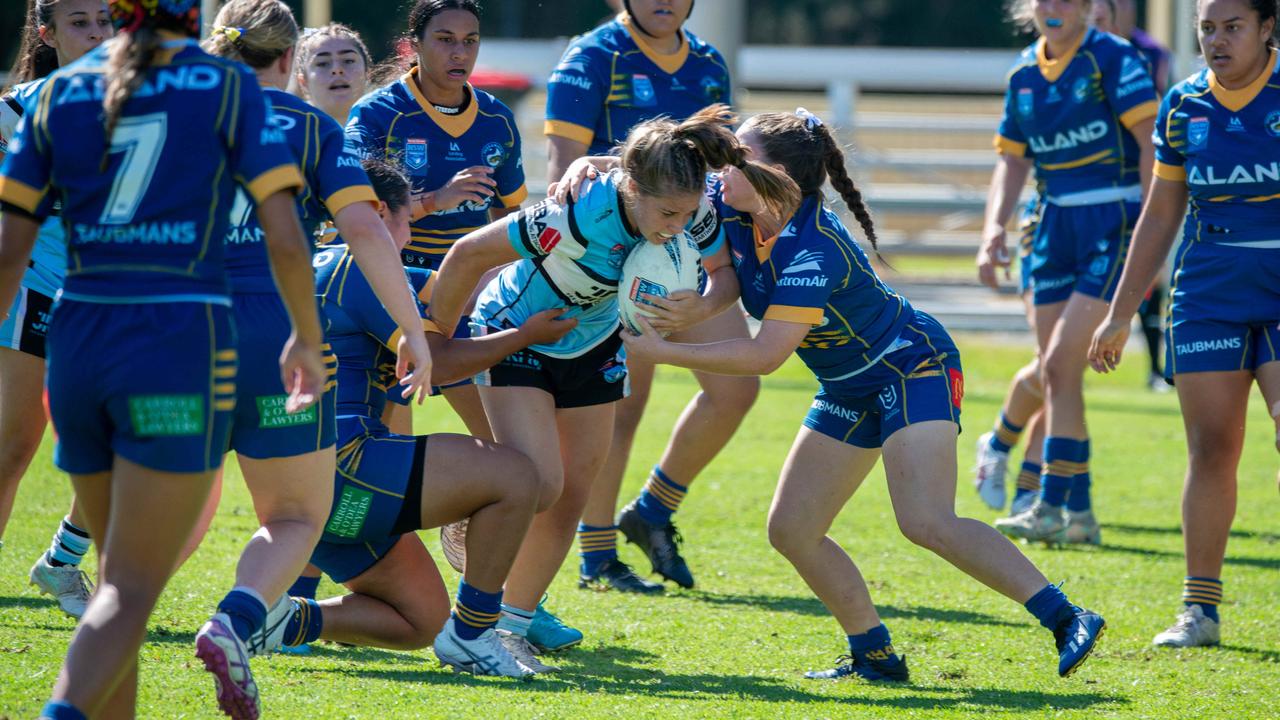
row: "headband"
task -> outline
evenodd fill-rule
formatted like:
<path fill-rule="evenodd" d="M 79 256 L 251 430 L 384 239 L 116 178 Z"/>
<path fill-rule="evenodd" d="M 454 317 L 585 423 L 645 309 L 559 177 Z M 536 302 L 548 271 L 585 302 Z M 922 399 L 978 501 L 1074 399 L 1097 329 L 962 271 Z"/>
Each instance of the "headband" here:
<path fill-rule="evenodd" d="M 110 13 L 114 27 L 119 31 L 128 33 L 133 32 L 145 26 L 183 31 L 190 36 L 197 37 L 200 31 L 200 0 L 110 0 Z"/>
<path fill-rule="evenodd" d="M 821 119 L 803 107 L 796 109 L 794 114 L 805 121 L 806 128 L 811 131 L 824 126 L 824 124 Z"/>

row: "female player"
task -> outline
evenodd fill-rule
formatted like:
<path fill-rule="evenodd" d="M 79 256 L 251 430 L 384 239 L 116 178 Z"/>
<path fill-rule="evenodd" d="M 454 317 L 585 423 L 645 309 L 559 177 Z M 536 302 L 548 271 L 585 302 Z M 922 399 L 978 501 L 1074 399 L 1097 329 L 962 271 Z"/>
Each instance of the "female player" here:
<path fill-rule="evenodd" d="M 1083 403 L 1083 375 L 1089 341 L 1115 289 L 1131 229 L 1152 164 L 1150 131 L 1157 106 L 1152 80 L 1141 57 L 1127 42 L 1089 27 L 1091 0 L 1024 3 L 1020 8 L 1041 37 L 1023 53 L 1009 78 L 1004 117 L 994 143 L 1001 155 L 993 176 L 979 276 L 993 280 L 995 267 L 1009 263 L 1003 228 L 1012 212 L 1031 165 L 1044 186 L 1045 209 L 1034 240 L 1030 274 L 1047 420 L 1041 495 L 1026 512 L 996 521 L 996 527 L 1010 536 L 1049 542 L 1066 541 L 1068 524 L 1077 526 L 1073 534 L 1084 542 L 1099 543 L 1101 533 L 1090 504 L 1089 446 Z"/>
<path fill-rule="evenodd" d="M 1116 368 L 1129 333 L 1129 320 L 1165 260 L 1186 211 L 1183 239 L 1175 260 L 1165 369 L 1173 379 L 1183 413 L 1188 445 L 1188 463 L 1182 507 L 1187 573 L 1182 597 L 1184 606 L 1175 624 L 1154 638 L 1156 645 L 1187 647 L 1219 644 L 1220 633 L 1219 605 L 1223 596 L 1222 567 L 1236 504 L 1237 477 L 1249 391 L 1256 380 L 1277 423 L 1277 449 L 1280 445 L 1280 360 L 1276 350 L 1280 336 L 1280 265 L 1276 260 L 1278 212 L 1273 199 L 1280 194 L 1280 180 L 1267 170 L 1279 162 L 1280 71 L 1274 42 L 1278 4 L 1273 0 L 1201 0 L 1198 5 L 1198 41 L 1209 66 L 1176 86 L 1163 101 L 1156 129 L 1156 179 L 1141 217 L 1115 301 L 1090 350 L 1091 364 L 1102 373 Z"/>
<path fill-rule="evenodd" d="M 304 30 L 297 46 L 295 81 L 302 97 L 326 113 L 341 125 L 346 125 L 352 106 L 367 92 L 372 62 L 365 43 L 356 31 L 341 23 L 331 23 L 326 26 Z"/>
<path fill-rule="evenodd" d="M 302 182 L 282 135 L 268 126 L 268 110 L 253 75 L 241 66 L 204 54 L 194 40 L 200 29 L 199 5 L 194 0 L 144 4 L 115 0 L 109 5 L 119 36 L 49 80 L 36 99 L 41 110 L 24 123 L 0 170 L 0 297 L 13 297 L 41 220 L 49 214 L 49 186 L 63 199 L 70 269 L 47 336 L 50 413 L 60 438 L 54 461 L 70 475 L 91 532 L 101 540 L 100 583 L 78 628 L 43 717 L 134 716 L 138 649 L 144 638 L 146 622 L 203 505 L 226 446 L 234 402 L 237 359 L 223 267 L 223 237 L 237 178 L 258 202 L 273 270 L 294 327 L 279 360 L 291 413 L 305 410 L 323 390 L 322 336 L 307 267 L 309 252 L 295 213 L 293 192 Z M 236 663 L 223 615 L 203 627 L 196 643 L 222 657 L 220 704 L 237 718 L 257 718 L 256 699 Z"/>
<path fill-rule="evenodd" d="M 572 43 L 549 80 L 545 131 L 549 142 L 549 178 L 560 179 L 572 161 L 586 154 L 607 155 L 636 124 L 662 115 L 680 120 L 713 103 L 728 102 L 731 95 L 729 71 L 718 50 L 681 28 L 693 9 L 693 0 L 627 0 L 619 17 Z M 759 394 L 759 379 L 694 372 L 701 390 L 689 403 L 673 429 L 665 449 L 640 495 L 615 518 L 619 494 L 635 435 L 648 399 L 653 377 L 653 366 L 641 361 L 628 363 L 632 395 L 618 404 L 609 455 L 586 508 L 579 531 L 582 585 L 601 585 L 629 592 L 661 592 L 661 585 L 643 581 L 616 554 L 617 530 L 646 552 L 655 572 L 683 587 L 693 587 L 694 578 L 679 551 L 676 528 L 671 519 L 695 478 L 729 441 Z M 676 293 L 665 303 L 687 329 L 679 338 L 699 342 L 749 337 L 744 317 L 735 311 L 713 315 L 696 292 Z"/>
<path fill-rule="evenodd" d="M 226 241 L 226 261 L 238 334 L 237 351 L 242 364 L 237 380 L 237 401 L 229 448 L 235 452 L 262 526 L 242 553 L 236 572 L 236 586 L 218 606 L 229 617 L 241 642 L 247 640 L 265 620 L 269 598 L 278 597 L 299 574 L 321 534 L 330 503 L 328 493 L 335 463 L 335 394 L 331 383 L 314 409 L 293 416 L 283 412 L 284 390 L 277 375 L 266 371 L 290 332 L 285 311 L 274 289 L 263 243 L 263 228 L 254 216 L 251 198 L 240 193 L 233 208 Z M 304 229 L 312 231 L 329 217 L 346 237 L 366 276 L 401 329 L 398 339 L 403 343 L 401 369 L 412 364 L 420 375 L 409 380 L 409 395 L 427 386 L 430 372 L 429 352 L 412 294 L 408 290 L 395 248 L 375 208 L 376 197 L 355 153 L 346 152 L 342 128 L 327 115 L 283 90 L 289 81 L 298 31 L 289 7 L 278 0 L 232 0 L 220 9 L 205 48 L 214 55 L 242 62 L 254 69 L 274 116 L 273 122 L 301 163 L 306 184 L 298 202 Z"/>
<path fill-rule="evenodd" d="M 381 420 L 386 386 L 395 381 L 382 370 L 397 330 L 343 243 L 327 246 L 316 258 L 317 290 L 338 362 L 341 462 L 335 477 L 335 500 L 325 534 L 311 560 L 351 593 L 322 602 L 295 598 L 277 602 L 255 653 L 322 639 L 400 649 L 417 649 L 432 642 L 442 662 L 470 672 L 524 677 L 531 669 L 516 662 L 490 629 L 498 618 L 503 584 L 533 514 L 539 488 L 534 466 L 523 455 L 485 440 L 448 434 L 414 437 L 390 433 Z M 432 331 L 435 377 L 452 380 L 482 370 L 530 344 L 554 342 L 576 326 L 575 320 L 555 320 L 562 310 L 540 313 L 522 327 L 472 339 L 450 340 Z M 413 531 L 436 526 L 470 517 L 467 562 L 452 622 L 447 624 L 448 596 L 434 563 Z M 406 176 L 385 161 L 367 159 L 364 165 L 381 201 L 380 212 L 400 246 L 409 242 L 410 185 Z M 431 270 L 408 270 L 423 302 L 428 302 L 435 279 Z"/>
<path fill-rule="evenodd" d="M 772 113 L 751 118 L 737 134 L 755 162 L 783 168 L 798 184 L 804 200 L 781 214 L 763 201 L 733 166 L 724 173 L 722 199 L 728 247 L 717 251 L 721 261 L 734 263 L 746 310 L 763 323 L 755 338 L 696 344 L 670 342 L 646 327 L 640 336 L 623 334 L 628 353 L 658 362 L 725 374 L 764 375 L 778 368 L 794 351 L 817 376 L 821 387 L 785 463 L 768 520 L 769 540 L 793 565 L 837 619 L 849 637 L 850 652 L 835 669 L 807 674 L 812 679 L 857 675 L 869 680 L 908 680 L 907 665 L 896 653 L 855 564 L 827 533 L 836 516 L 883 453 L 889 490 L 901 532 L 988 586 L 1021 603 L 1055 636 L 1059 655 L 1058 674 L 1068 676 L 1087 658 L 1105 627 L 1102 617 L 1074 606 L 1015 547 L 986 525 L 954 515 L 957 439 L 963 379 L 958 351 L 941 325 L 891 290 L 875 274 L 866 256 L 822 198 L 822 188 L 829 177 L 875 247 L 875 231 L 861 195 L 848 176 L 840 147 L 818 119 L 802 109 L 795 114 Z"/>
<path fill-rule="evenodd" d="M 62 222 L 52 216 L 41 226 L 28 269 L 24 272 L 18 294 L 0 327 L 0 539 L 10 516 L 19 483 L 41 442 L 46 424 L 43 403 L 45 344 L 53 297 L 62 286 L 66 265 L 65 241 Z M 9 78 L 18 83 L 0 99 L 0 153 L 6 152 L 22 117 L 28 114 L 49 73 L 83 56 L 113 34 L 108 8 L 104 0 L 31 0 L 18 60 Z M 80 618 L 87 604 L 93 587 L 78 565 L 90 546 L 89 532 L 74 500 L 48 548 L 30 569 L 30 582 L 56 598 L 60 608 L 71 617 Z"/>
<path fill-rule="evenodd" d="M 479 52 L 479 6 L 475 0 L 417 0 L 409 16 L 410 38 L 416 53 L 416 63 L 404 77 L 362 99 L 352 108 L 346 135 L 367 156 L 394 160 L 407 172 L 414 186 L 413 239 L 401 255 L 405 266 L 435 269 L 455 240 L 517 209 L 527 196 L 518 130 L 511 110 L 491 95 L 468 84 Z M 474 437 L 492 437 L 475 388 L 468 381 L 442 391 Z"/>
<path fill-rule="evenodd" d="M 453 329 L 479 277 L 494 267 L 507 265 L 482 291 L 471 319 L 474 333 L 487 334 L 522 325 L 534 312 L 569 306 L 580 324 L 562 340 L 516 352 L 476 378 L 497 441 L 526 453 L 535 463 L 543 487 L 539 509 L 507 583 L 502 628 L 544 650 L 557 650 L 580 642 L 583 636 L 544 610 L 540 601 L 571 546 L 576 525 L 604 459 L 613 429 L 614 404 L 626 395 L 626 366 L 619 338 L 616 297 L 621 266 L 630 249 L 642 242 L 662 243 L 687 230 L 708 254 L 720 243 L 711 208 L 704 196 L 706 171 L 737 163 L 770 204 L 782 205 L 795 195 L 794 185 L 777 171 L 742 161 L 742 149 L 725 126 L 736 119 L 722 105 L 709 107 L 681 123 L 657 119 L 634 128 L 622 151 L 621 168 L 591 186 L 577 203 L 561 204 L 549 199 L 516 215 L 511 221 L 491 224 L 454 244 L 442 265 L 434 295 L 433 316 L 443 329 Z M 721 310 L 733 301 L 732 283 L 717 283 L 718 292 L 698 299 Z M 712 275 L 728 266 L 707 266 Z"/>

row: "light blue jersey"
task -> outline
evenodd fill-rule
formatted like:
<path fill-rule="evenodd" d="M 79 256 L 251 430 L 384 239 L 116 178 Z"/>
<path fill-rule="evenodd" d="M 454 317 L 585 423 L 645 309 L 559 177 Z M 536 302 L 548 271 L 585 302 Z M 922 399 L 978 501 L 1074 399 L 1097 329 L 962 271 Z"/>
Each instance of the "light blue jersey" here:
<path fill-rule="evenodd" d="M 62 287 L 66 271 L 66 250 L 65 235 L 60 217 L 58 217 L 59 205 L 55 205 L 52 215 L 42 224 L 32 251 L 29 266 L 22 279 L 22 286 L 52 298 Z M 0 152 L 8 152 L 8 144 L 15 136 L 19 120 L 33 108 L 35 99 L 48 77 L 15 86 L 0 99 Z"/>
<path fill-rule="evenodd" d="M 622 211 L 619 187 L 625 175 L 617 170 L 588 185 L 577 202 L 561 206 L 549 198 L 510 217 L 507 232 L 511 245 L 524 259 L 508 265 L 481 293 L 472 316 L 472 324 L 499 329 L 519 327 L 533 314 L 553 308 L 573 308 L 566 317 L 578 317 L 579 325 L 555 344 L 530 346 L 533 350 L 555 358 L 576 358 L 610 337 L 619 325 L 616 296 L 623 263 L 632 248 L 645 241 L 629 225 Z M 724 241 L 719 219 L 709 199 L 705 198 L 687 229 L 705 257 L 715 253 Z"/>

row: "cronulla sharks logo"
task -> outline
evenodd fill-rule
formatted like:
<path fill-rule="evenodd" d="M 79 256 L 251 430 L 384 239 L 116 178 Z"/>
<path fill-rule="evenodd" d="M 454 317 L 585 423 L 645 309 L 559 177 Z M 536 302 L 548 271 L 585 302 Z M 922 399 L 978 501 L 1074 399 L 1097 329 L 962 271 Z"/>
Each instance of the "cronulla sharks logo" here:
<path fill-rule="evenodd" d="M 1197 148 L 1202 148 L 1206 146 L 1210 130 L 1210 122 L 1207 116 L 1195 117 L 1189 119 L 1187 128 L 1188 140 L 1192 147 Z"/>

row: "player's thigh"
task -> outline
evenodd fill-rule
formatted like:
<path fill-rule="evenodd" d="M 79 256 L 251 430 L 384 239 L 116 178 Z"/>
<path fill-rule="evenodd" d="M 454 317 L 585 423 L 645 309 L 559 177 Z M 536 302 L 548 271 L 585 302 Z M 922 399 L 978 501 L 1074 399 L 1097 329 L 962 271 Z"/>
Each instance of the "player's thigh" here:
<path fill-rule="evenodd" d="M 561 440 L 561 455 L 567 490 L 571 483 L 574 491 L 585 496 L 607 458 L 613 433 L 616 401 L 589 406 L 556 409 L 555 420 Z"/>
<path fill-rule="evenodd" d="M 810 539 L 822 537 L 831 526 L 835 518 L 859 487 L 881 456 L 879 448 L 861 447 L 833 437 L 807 426 L 801 426 L 786 458 L 768 516 L 769 536 L 775 546 L 783 545 L 802 535 Z"/>
<path fill-rule="evenodd" d="M 908 425 L 892 435 L 885 441 L 884 452 L 885 470 L 890 497 L 900 526 L 904 527 L 915 521 L 954 515 L 957 468 L 956 443 L 959 430 L 958 424 L 949 420 L 935 419 Z"/>
<path fill-rule="evenodd" d="M 47 422 L 42 402 L 42 392 L 44 385 L 44 359 L 18 350 L 0 347 L 0 448 L 13 448 L 13 453 L 26 455 L 34 452 L 42 437 Z"/>
<path fill-rule="evenodd" d="M 480 396 L 497 442 L 521 452 L 533 462 L 538 474 L 540 486 L 540 506 L 544 507 L 553 502 L 563 489 L 564 469 L 561 459 L 560 436 L 557 427 L 555 401 L 550 393 L 539 388 L 514 386 L 491 387 L 481 386 Z"/>
<path fill-rule="evenodd" d="M 1271 361 L 1260 365 L 1255 371 L 1257 383 L 1267 405 L 1269 413 L 1275 422 L 1280 423 L 1280 361 Z"/>
<path fill-rule="evenodd" d="M 477 510 L 487 505 L 509 499 L 530 503 L 537 501 L 538 479 L 535 467 L 524 454 L 515 449 L 470 436 L 442 433 L 428 436 L 423 465 L 421 528 L 433 528 L 471 516 Z"/>
<path fill-rule="evenodd" d="M 330 447 L 290 457 L 257 459 L 239 455 L 237 457 L 244 479 L 253 499 L 254 508 L 261 522 L 286 518 L 305 519 L 322 523 L 329 511 L 332 499 L 335 464 L 335 447 Z"/>
<path fill-rule="evenodd" d="M 1181 407 L 1190 455 L 1193 460 L 1209 456 L 1220 458 L 1238 458 L 1242 447 L 1248 400 L 1253 381 L 1253 373 L 1246 370 L 1217 372 L 1188 372 L 1175 375 L 1175 386 Z"/>
<path fill-rule="evenodd" d="M 1070 358 L 1083 368 L 1088 348 L 1097 327 L 1105 317 L 1109 307 L 1106 301 L 1075 292 L 1067 302 L 1053 329 L 1045 359 L 1046 363 L 1055 361 L 1062 362 L 1064 356 Z"/>
<path fill-rule="evenodd" d="M 359 575 L 345 582 L 344 586 L 350 591 L 377 599 L 390 605 L 416 628 L 434 628 L 438 631 L 450 613 L 450 598 L 436 564 L 419 537 L 411 532 L 401 536 L 394 546 L 374 565 Z"/>

